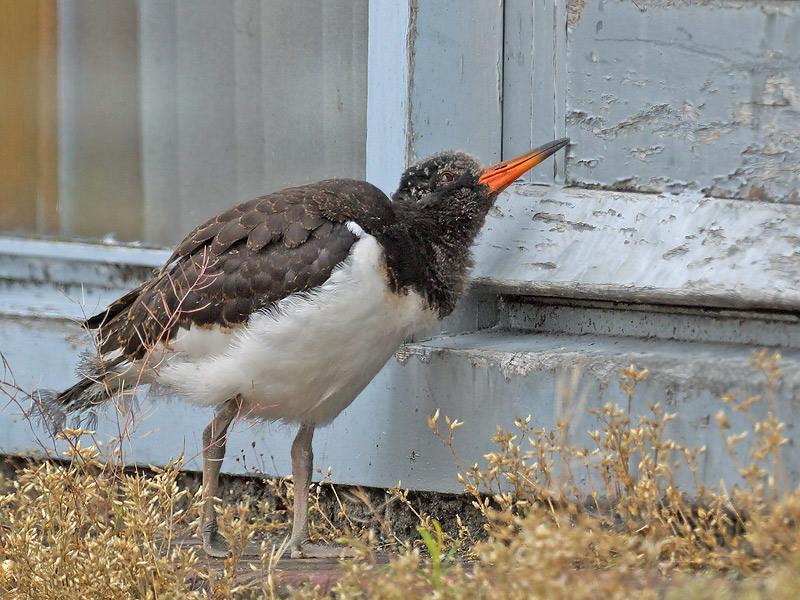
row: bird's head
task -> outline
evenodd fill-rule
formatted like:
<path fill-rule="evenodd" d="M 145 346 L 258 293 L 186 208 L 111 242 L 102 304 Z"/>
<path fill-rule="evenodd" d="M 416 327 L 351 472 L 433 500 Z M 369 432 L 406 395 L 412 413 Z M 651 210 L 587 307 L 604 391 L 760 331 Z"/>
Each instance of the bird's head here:
<path fill-rule="evenodd" d="M 569 139 L 560 139 L 549 143 L 516 158 L 485 167 L 469 155 L 459 152 L 443 152 L 422 160 L 407 168 L 393 197 L 394 212 L 397 220 L 381 234 L 385 237 L 393 236 L 402 243 L 388 244 L 389 248 L 414 248 L 414 252 L 400 252 L 390 257 L 402 283 L 416 285 L 442 317 L 450 313 L 466 286 L 466 274 L 471 263 L 470 248 L 484 223 L 486 217 L 498 194 L 526 172 L 569 143 Z"/>
<path fill-rule="evenodd" d="M 462 152 L 446 151 L 416 162 L 407 168 L 401 177 L 399 188 L 393 196 L 393 200 L 420 209 L 429 209 L 449 213 L 470 207 L 484 206 L 487 210 L 499 193 L 528 171 L 569 143 L 567 137 L 546 144 L 519 157 L 501 162 L 484 168 L 476 159 Z"/>

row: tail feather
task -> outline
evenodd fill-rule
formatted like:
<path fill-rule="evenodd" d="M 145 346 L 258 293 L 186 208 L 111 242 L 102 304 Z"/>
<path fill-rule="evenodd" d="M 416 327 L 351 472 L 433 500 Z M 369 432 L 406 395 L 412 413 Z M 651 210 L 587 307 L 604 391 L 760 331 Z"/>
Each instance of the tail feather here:
<path fill-rule="evenodd" d="M 122 353 L 116 334 L 125 324 L 125 314 L 146 287 L 146 282 L 119 298 L 102 311 L 84 321 L 84 328 L 93 331 L 98 343 L 97 353 L 87 353 L 82 356 L 77 369 L 80 380 L 70 387 L 60 392 L 53 390 L 42 389 L 34 391 L 31 396 L 32 402 L 31 415 L 52 431 L 58 431 L 64 428 L 67 416 L 74 415 L 78 424 L 96 420 L 95 409 L 124 390 L 144 382 L 141 377 L 132 376 L 130 370 L 131 364 Z"/>
<path fill-rule="evenodd" d="M 59 431 L 65 427 L 67 417 L 74 414 L 76 426 L 96 421 L 96 408 L 122 392 L 131 383 L 127 366 L 122 359 L 100 366 L 98 362 L 93 368 L 85 368 L 92 361 L 84 359 L 84 368 L 78 368 L 79 374 L 86 375 L 72 386 L 60 392 L 49 390 L 37 390 L 32 395 L 32 412 L 50 431 Z"/>
<path fill-rule="evenodd" d="M 83 378 L 75 384 L 58 394 L 53 400 L 67 412 L 80 411 L 82 406 L 86 403 L 86 397 L 87 393 L 96 382 L 88 378 Z"/>

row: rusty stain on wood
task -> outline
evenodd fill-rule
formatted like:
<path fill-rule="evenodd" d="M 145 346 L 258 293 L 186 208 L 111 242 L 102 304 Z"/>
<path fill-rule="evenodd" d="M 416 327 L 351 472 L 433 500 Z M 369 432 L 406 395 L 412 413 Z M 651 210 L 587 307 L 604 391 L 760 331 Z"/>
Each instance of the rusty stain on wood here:
<path fill-rule="evenodd" d="M 570 30 L 574 29 L 580 20 L 583 11 L 586 5 L 586 0 L 567 0 L 567 25 Z"/>

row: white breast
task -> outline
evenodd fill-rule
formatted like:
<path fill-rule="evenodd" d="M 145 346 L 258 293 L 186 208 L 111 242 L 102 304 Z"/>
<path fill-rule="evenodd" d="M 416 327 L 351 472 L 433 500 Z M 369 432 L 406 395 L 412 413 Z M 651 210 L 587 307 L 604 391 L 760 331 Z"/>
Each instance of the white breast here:
<path fill-rule="evenodd" d="M 167 357 L 160 368 L 159 383 L 170 386 L 190 400 L 203 405 L 216 405 L 240 393 L 245 400 L 244 411 L 253 417 L 321 425 L 329 422 L 347 406 L 377 373 L 405 339 L 416 330 L 431 324 L 437 316 L 417 293 L 396 294 L 389 289 L 382 248 L 376 239 L 352 225 L 359 238 L 346 261 L 338 267 L 324 285 L 311 292 L 287 297 L 271 310 L 255 314 L 241 331 L 225 333 L 194 328 L 180 333 L 171 345 L 176 352 Z"/>

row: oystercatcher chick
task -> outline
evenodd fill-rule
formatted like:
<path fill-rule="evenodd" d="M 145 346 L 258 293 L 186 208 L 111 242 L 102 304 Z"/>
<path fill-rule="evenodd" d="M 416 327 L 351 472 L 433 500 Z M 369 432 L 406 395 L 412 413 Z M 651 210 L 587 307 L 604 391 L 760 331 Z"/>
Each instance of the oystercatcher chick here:
<path fill-rule="evenodd" d="M 84 368 L 82 379 L 66 391 L 50 396 L 42 410 L 50 414 L 84 413 L 139 384 L 159 384 L 195 404 L 215 407 L 215 416 L 203 433 L 203 508 L 199 532 L 205 553 L 219 558 L 228 554 L 228 544 L 218 530 L 214 507 L 229 425 L 237 416 L 300 425 L 290 451 L 294 482 L 293 527 L 288 547 L 292 557 L 329 555 L 330 549 L 309 544 L 307 509 L 312 470 L 312 437 L 315 429 L 330 422 L 354 400 L 408 336 L 452 312 L 467 283 L 471 246 L 498 194 L 527 171 L 569 143 L 561 138 L 519 157 L 483 169 L 474 158 L 460 152 L 443 152 L 415 163 L 405 171 L 391 200 L 371 183 L 338 178 L 290 188 L 237 205 L 192 230 L 153 277 L 84 322 L 96 339 L 99 359 Z"/>

